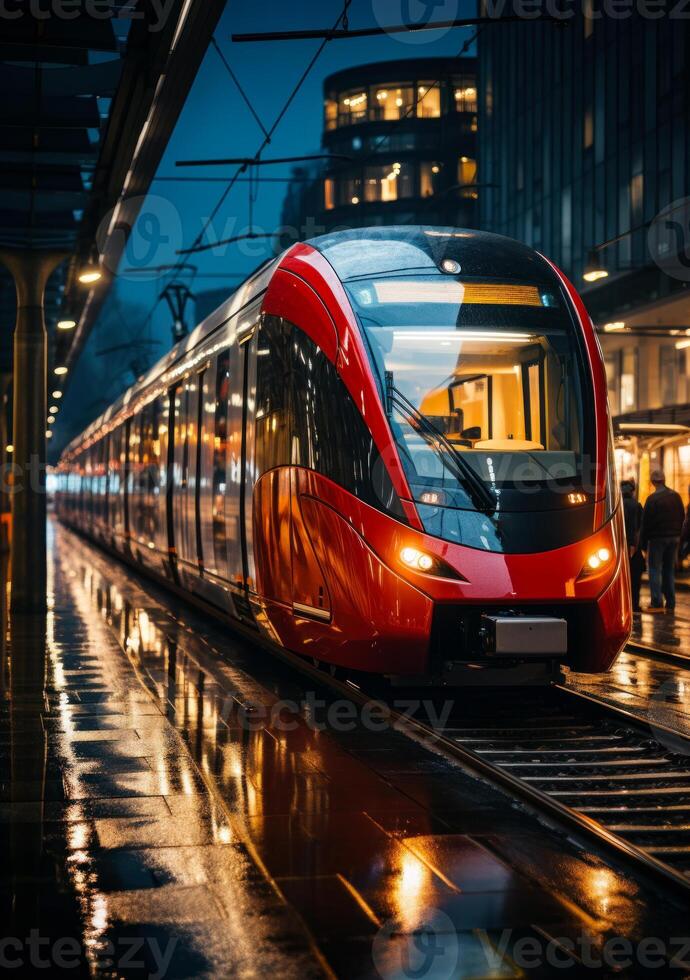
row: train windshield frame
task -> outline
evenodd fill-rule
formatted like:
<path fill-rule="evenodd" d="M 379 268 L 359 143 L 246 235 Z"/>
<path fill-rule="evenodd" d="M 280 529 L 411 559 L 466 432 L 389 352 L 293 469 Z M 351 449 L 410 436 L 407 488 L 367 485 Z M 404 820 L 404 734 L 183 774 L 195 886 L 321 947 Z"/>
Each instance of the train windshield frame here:
<path fill-rule="evenodd" d="M 444 274 L 437 269 L 408 269 L 369 277 L 360 275 L 343 282 L 356 314 L 408 482 L 425 530 L 439 537 L 491 551 L 529 551 L 558 546 L 585 529 L 591 517 L 595 434 L 593 398 L 583 343 L 566 296 L 557 282 L 491 280 Z M 562 531 L 539 529 L 538 513 L 557 511 Z"/>

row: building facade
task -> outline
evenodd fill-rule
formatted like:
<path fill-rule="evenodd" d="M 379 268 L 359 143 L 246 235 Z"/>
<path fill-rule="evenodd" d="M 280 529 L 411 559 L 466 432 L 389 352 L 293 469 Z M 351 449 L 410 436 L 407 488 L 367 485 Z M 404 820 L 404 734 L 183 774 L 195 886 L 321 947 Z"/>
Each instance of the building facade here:
<path fill-rule="evenodd" d="M 336 228 L 415 223 L 475 226 L 478 189 L 476 185 L 477 93 L 475 59 L 423 58 L 363 65 L 333 74 L 324 81 L 324 124 L 321 152 L 330 156 L 329 160 L 296 168 L 284 200 L 280 245 Z"/>
<path fill-rule="evenodd" d="M 483 31 L 479 39 L 479 182 L 483 189 L 479 202 L 479 223 L 482 228 L 514 237 L 534 246 L 558 264 L 577 286 L 600 333 L 605 356 L 621 473 L 638 476 L 645 496 L 649 466 L 663 464 L 686 499 L 690 473 L 690 445 L 678 426 L 690 425 L 690 307 L 688 255 L 684 253 L 690 212 L 686 198 L 690 184 L 690 31 L 667 15 L 651 20 L 629 8 L 627 17 L 614 18 L 585 5 L 564 27 L 535 21 L 500 25 Z"/>

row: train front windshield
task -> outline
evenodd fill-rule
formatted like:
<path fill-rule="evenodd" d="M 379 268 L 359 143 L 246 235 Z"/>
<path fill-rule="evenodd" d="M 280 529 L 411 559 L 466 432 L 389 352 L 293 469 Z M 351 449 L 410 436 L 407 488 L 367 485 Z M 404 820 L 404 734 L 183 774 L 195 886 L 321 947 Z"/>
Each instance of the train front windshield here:
<path fill-rule="evenodd" d="M 345 284 L 362 329 L 413 497 L 427 533 L 489 551 L 532 552 L 560 546 L 584 534 L 591 517 L 592 410 L 579 337 L 559 287 L 517 282 L 465 281 L 443 274 L 406 275 L 351 280 Z"/>

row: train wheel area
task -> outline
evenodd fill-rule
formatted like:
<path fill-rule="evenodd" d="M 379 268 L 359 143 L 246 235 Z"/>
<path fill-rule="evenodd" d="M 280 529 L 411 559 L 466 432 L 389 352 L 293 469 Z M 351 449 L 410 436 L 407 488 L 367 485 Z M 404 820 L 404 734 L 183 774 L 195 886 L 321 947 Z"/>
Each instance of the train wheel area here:
<path fill-rule="evenodd" d="M 552 976 L 559 967 L 600 976 L 630 959 L 629 975 L 642 973 L 650 956 L 668 973 L 688 920 L 683 897 L 622 862 L 591 839 L 566 830 L 536 807 L 407 731 L 398 714 L 443 730 L 475 724 L 479 701 L 489 707 L 491 693 L 470 694 L 458 702 L 413 691 L 392 692 L 393 703 L 354 688 L 350 700 L 158 589 L 58 524 L 51 522 L 49 564 L 50 607 L 46 618 L 15 616 L 5 635 L 0 733 L 3 922 L 8 937 L 1 954 L 34 970 L 37 955 L 58 973 L 99 975 L 126 952 L 132 965 L 119 971 L 126 976 L 222 976 L 255 974 L 257 963 L 288 976 L 406 976 L 434 951 L 433 976 L 475 977 Z M 537 711 L 539 692 L 505 694 L 516 710 Z M 40 911 L 26 904 L 27 884 L 40 883 Z M 30 940 L 29 921 L 50 941 L 39 949 Z M 505 731 L 508 717 L 497 706 L 493 724 Z"/>

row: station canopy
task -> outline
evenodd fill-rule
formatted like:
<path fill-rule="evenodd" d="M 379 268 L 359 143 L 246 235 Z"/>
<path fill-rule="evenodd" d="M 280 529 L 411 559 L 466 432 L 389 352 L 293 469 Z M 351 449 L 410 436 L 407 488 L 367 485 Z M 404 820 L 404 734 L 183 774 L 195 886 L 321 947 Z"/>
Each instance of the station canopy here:
<path fill-rule="evenodd" d="M 0 205 L 0 248 L 48 249 L 64 251 L 70 255 L 51 278 L 46 295 L 46 323 L 49 335 L 49 364 L 70 364 L 77 358 L 107 294 L 107 278 L 91 291 L 77 281 L 78 271 L 92 258 L 97 231 L 108 214 L 118 207 L 117 234 L 100 243 L 110 269 L 115 268 L 143 196 L 147 192 L 225 3 L 221 0 L 205 0 L 201 4 L 175 0 L 155 5 L 149 0 L 110 0 L 106 3 L 62 3 L 49 0 L 14 0 L 3 16 L 0 37 Z M 15 287 L 9 272 L 0 265 L 0 373 L 9 374 L 12 368 L 12 332 L 16 317 Z M 55 330 L 58 320 L 75 320 L 75 330 Z"/>

